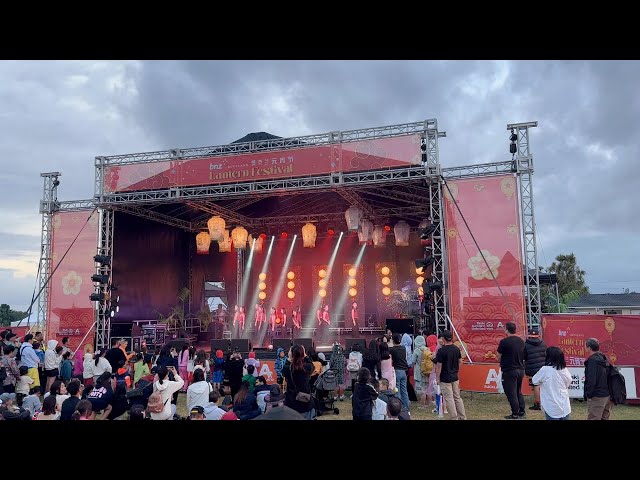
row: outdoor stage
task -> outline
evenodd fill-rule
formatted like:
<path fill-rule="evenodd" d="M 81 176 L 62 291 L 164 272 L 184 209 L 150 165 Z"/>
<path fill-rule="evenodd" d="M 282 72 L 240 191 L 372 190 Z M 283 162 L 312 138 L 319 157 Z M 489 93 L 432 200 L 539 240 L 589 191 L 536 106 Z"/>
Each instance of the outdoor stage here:
<path fill-rule="evenodd" d="M 274 344 L 276 339 L 311 338 L 318 347 L 353 338 L 373 339 L 383 333 L 387 319 L 402 317 L 431 333 L 449 327 L 460 334 L 473 361 L 490 361 L 505 321 L 516 321 L 521 331 L 541 321 L 531 178 L 534 162 L 529 150 L 529 130 L 536 122 L 508 126 L 516 152 L 511 160 L 486 164 L 443 168 L 438 157 L 438 139 L 446 135 L 438 130 L 436 119 L 412 123 L 283 139 L 267 134 L 253 134 L 228 145 L 96 158 L 94 198 L 77 201 L 57 201 L 60 172 L 45 173 L 41 211 L 43 219 L 38 321 L 50 337 L 70 336 L 73 345 L 107 346 L 111 336 L 149 338 L 150 327 L 161 325 L 154 344 L 183 334 L 203 342 L 221 338 L 250 340 L 254 347 Z M 300 328 L 292 329 L 292 310 L 300 310 Z M 244 307 L 244 328 L 239 328 L 240 317 L 234 315 L 235 306 Z M 353 331 L 352 304 L 357 303 L 357 334 Z M 419 273 L 414 261 L 424 258 L 428 266 Z M 317 314 L 321 305 L 328 308 L 319 327 Z M 495 148 L 499 156 L 508 151 L 506 141 Z M 264 307 L 265 316 L 255 316 L 259 303 Z M 430 232 L 422 241 L 419 234 L 428 226 Z M 271 307 L 276 309 L 272 327 Z M 218 304 L 227 312 L 220 316 Z M 94 262 L 96 251 L 102 261 Z"/>

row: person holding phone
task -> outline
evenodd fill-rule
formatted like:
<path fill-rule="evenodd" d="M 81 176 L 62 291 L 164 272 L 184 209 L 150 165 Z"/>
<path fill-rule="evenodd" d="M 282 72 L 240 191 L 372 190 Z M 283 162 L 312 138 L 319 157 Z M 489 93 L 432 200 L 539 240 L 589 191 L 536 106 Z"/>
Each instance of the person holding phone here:
<path fill-rule="evenodd" d="M 150 413 L 151 419 L 154 420 L 170 420 L 175 416 L 176 406 L 171 400 L 174 394 L 180 390 L 184 384 L 184 380 L 178 375 L 177 369 L 173 366 L 166 367 L 162 366 L 158 368 L 157 379 L 153 385 L 154 392 L 159 391 L 161 392 L 164 407 L 162 411 L 158 413 Z M 169 374 L 173 375 L 174 380 L 169 379 Z"/>

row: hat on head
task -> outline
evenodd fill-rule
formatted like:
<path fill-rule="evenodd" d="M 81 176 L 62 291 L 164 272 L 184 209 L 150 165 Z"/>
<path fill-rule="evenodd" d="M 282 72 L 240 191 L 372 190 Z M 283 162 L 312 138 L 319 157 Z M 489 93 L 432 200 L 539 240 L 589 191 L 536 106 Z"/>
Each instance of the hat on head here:
<path fill-rule="evenodd" d="M 533 337 L 538 337 L 540 334 L 539 329 L 536 327 L 531 327 L 528 332 L 528 336 Z"/>
<path fill-rule="evenodd" d="M 222 420 L 239 420 L 239 419 L 236 414 L 232 411 L 229 411 L 222 415 L 223 416 L 219 419 Z"/>
<path fill-rule="evenodd" d="M 264 400 L 268 403 L 276 403 L 284 400 L 285 396 L 282 392 L 281 387 L 277 384 L 273 384 L 270 388 L 269 394 L 266 395 Z"/>
<path fill-rule="evenodd" d="M 453 337 L 451 331 L 447 330 L 443 330 L 441 335 L 442 337 L 445 341 L 451 341 Z"/>
<path fill-rule="evenodd" d="M 216 358 L 223 358 L 224 354 L 222 350 L 216 350 L 215 354 Z"/>
<path fill-rule="evenodd" d="M 16 394 L 14 393 L 4 393 L 0 395 L 0 401 L 3 403 L 5 403 L 9 401 L 15 401 L 16 399 Z"/>
<path fill-rule="evenodd" d="M 256 357 L 256 356 L 255 352 L 249 352 L 249 358 L 255 359 Z"/>
<path fill-rule="evenodd" d="M 199 414 L 204 414 L 204 408 L 201 406 L 194 406 L 190 411 L 190 415 Z"/>

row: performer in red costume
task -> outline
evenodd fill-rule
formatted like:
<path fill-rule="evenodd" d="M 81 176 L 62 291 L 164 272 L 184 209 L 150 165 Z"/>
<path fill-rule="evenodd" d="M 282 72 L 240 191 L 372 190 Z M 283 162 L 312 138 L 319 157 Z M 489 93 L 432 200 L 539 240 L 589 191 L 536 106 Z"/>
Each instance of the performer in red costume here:
<path fill-rule="evenodd" d="M 270 321 L 271 331 L 274 332 L 275 330 L 277 316 L 275 307 L 271 307 Z"/>
<path fill-rule="evenodd" d="M 281 309 L 281 315 L 282 325 L 283 329 L 286 328 L 287 321 L 287 317 L 285 308 L 283 306 Z"/>
<path fill-rule="evenodd" d="M 323 322 L 328 326 L 330 326 L 331 323 L 329 311 L 329 306 L 327 305 L 325 305 L 324 310 L 322 316 Z"/>
<path fill-rule="evenodd" d="M 256 304 L 255 315 L 254 327 L 258 327 L 255 329 L 260 330 L 263 320 L 261 310 L 261 306 L 260 304 Z"/>
<path fill-rule="evenodd" d="M 298 329 L 298 331 L 301 327 L 301 322 L 300 305 L 293 310 L 292 315 L 292 321 L 294 328 Z"/>
<path fill-rule="evenodd" d="M 240 312 L 238 316 L 238 320 L 240 325 L 240 329 L 244 330 L 245 326 L 245 307 L 243 306 L 244 307 L 240 307 Z"/>
<path fill-rule="evenodd" d="M 232 322 L 233 327 L 235 327 L 239 317 L 239 309 L 238 305 L 235 305 L 234 309 L 233 324 Z"/>

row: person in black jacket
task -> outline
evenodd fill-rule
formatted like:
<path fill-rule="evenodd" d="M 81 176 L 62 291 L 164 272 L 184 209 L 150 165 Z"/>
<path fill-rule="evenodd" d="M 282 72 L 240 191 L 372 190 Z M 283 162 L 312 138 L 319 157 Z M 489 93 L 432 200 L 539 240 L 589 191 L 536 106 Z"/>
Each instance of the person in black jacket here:
<path fill-rule="evenodd" d="M 594 338 L 589 338 L 586 342 L 586 350 L 588 357 L 585 363 L 584 398 L 587 400 L 588 420 L 609 420 L 611 411 L 613 404 L 610 399 L 610 395 L 608 385 L 608 370 L 609 362 L 604 354 L 600 352 L 600 346 L 598 340 Z"/>
<path fill-rule="evenodd" d="M 117 372 L 121 360 L 125 365 L 127 359 L 123 351 L 119 347 L 119 339 L 112 339 L 112 348 L 107 351 L 104 356 L 109 362 L 111 364 L 113 373 Z"/>
<path fill-rule="evenodd" d="M 357 382 L 355 385 L 352 397 L 352 416 L 353 420 L 372 420 L 373 404 L 378 397 L 378 393 L 370 383 L 371 378 L 371 374 L 368 368 L 363 367 L 358 372 Z"/>
<path fill-rule="evenodd" d="M 377 378 L 378 380 L 383 377 L 381 377 L 381 360 L 378 342 L 374 339 L 370 341 L 368 348 L 364 350 L 363 355 L 363 367 L 368 368 L 371 374 L 371 378 Z M 377 370 L 377 376 L 375 375 Z"/>
<path fill-rule="evenodd" d="M 546 345 L 540 337 L 539 331 L 537 327 L 529 329 L 527 340 L 525 342 L 524 359 L 525 363 L 525 375 L 528 377 L 529 385 L 532 389 L 534 394 L 534 405 L 528 408 L 531 410 L 541 410 L 540 403 L 540 387 L 532 383 L 533 376 L 545 365 L 546 351 Z"/>
<path fill-rule="evenodd" d="M 227 370 L 227 375 L 229 382 L 231 392 L 231 396 L 234 397 L 239 391 L 241 387 L 243 374 L 244 361 L 240 353 L 236 351 L 230 357 L 226 363 L 225 361 L 225 366 Z"/>
<path fill-rule="evenodd" d="M 283 366 L 282 374 L 287 385 L 284 404 L 301 414 L 308 420 L 313 420 L 315 417 L 315 410 L 313 401 L 303 401 L 311 395 L 310 377 L 313 370 L 313 365 L 304 361 L 304 348 L 300 345 L 295 345 L 290 349 L 289 358 L 289 362 Z M 308 395 L 299 396 L 299 392 Z"/>
<path fill-rule="evenodd" d="M 517 419 L 525 417 L 525 401 L 521 391 L 522 382 L 525 373 L 524 364 L 524 358 L 525 342 L 520 337 L 516 335 L 516 324 L 512 322 L 507 322 L 505 326 L 507 336 L 500 341 L 497 350 L 497 356 L 502 372 L 502 385 L 510 405 L 512 413 L 504 418 L 509 419 Z"/>

